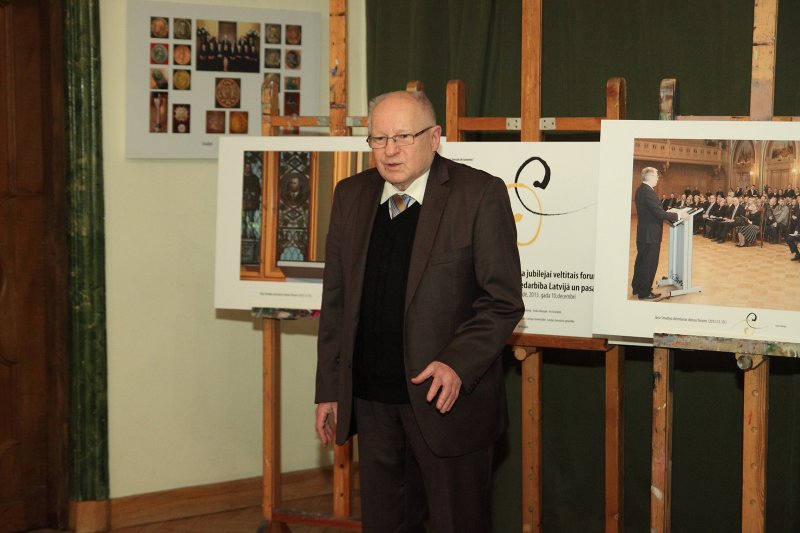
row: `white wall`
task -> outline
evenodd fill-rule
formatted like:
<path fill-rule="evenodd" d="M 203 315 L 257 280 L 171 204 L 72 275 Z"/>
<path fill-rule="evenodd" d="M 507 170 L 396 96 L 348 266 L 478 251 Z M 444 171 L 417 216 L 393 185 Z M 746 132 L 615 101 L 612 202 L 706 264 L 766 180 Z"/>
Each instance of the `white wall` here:
<path fill-rule="evenodd" d="M 261 475 L 261 332 L 248 313 L 214 311 L 213 284 L 217 161 L 195 160 L 133 160 L 124 158 L 126 25 L 127 3 L 137 0 L 100 0 L 107 274 L 110 468 L 111 498 Z M 288 472 L 330 462 L 329 453 L 320 449 L 313 432 L 313 386 L 315 361 L 316 323 L 307 322 L 283 322 L 282 469 Z M 349 115 L 366 114 L 365 0 L 349 0 L 348 11 Z M 321 12 L 323 35 L 328 34 L 328 2 L 324 0 L 171 0 L 176 2 Z M 327 45 L 322 53 L 323 67 L 321 79 L 327 82 Z M 327 84 L 320 88 L 321 102 L 328 102 Z"/>

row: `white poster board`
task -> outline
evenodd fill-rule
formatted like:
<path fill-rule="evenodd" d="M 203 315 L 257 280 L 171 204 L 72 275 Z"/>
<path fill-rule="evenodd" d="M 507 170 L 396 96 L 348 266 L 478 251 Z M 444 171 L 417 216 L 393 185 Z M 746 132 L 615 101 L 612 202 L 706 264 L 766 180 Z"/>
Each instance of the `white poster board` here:
<path fill-rule="evenodd" d="M 591 336 L 594 253 L 594 230 L 596 214 L 596 172 L 599 147 L 597 143 L 443 143 L 439 152 L 444 156 L 486 171 L 503 179 L 508 184 L 511 203 L 517 223 L 518 243 L 523 272 L 521 280 L 526 312 L 516 331 L 524 333 L 566 336 Z M 246 139 L 224 138 L 220 144 L 218 199 L 215 304 L 217 308 L 251 309 L 257 307 L 297 309 L 318 309 L 321 301 L 321 284 L 320 280 L 290 279 L 283 281 L 256 281 L 240 279 L 240 241 L 242 198 L 242 169 L 245 151 L 327 151 L 368 152 L 364 137 L 305 138 L 263 137 Z"/>
<path fill-rule="evenodd" d="M 440 151 L 444 156 L 486 171 L 503 179 L 508 186 L 512 209 L 517 221 L 517 237 L 522 269 L 523 298 L 526 310 L 523 318 L 516 330 L 521 333 L 579 337 L 590 337 L 594 288 L 594 233 L 597 186 L 596 172 L 599 147 L 598 143 L 523 143 L 519 142 L 487 143 L 445 143 Z"/>
<path fill-rule="evenodd" d="M 261 135 L 262 84 L 266 78 L 273 79 L 279 91 L 279 115 L 321 115 L 320 86 L 322 43 L 320 15 L 314 12 L 294 11 L 129 0 L 127 22 L 126 156 L 130 158 L 216 158 L 218 153 L 218 139 L 225 135 Z"/>
<path fill-rule="evenodd" d="M 738 168 L 748 164 L 751 169 L 743 178 L 763 187 L 774 174 L 767 175 L 773 157 L 788 168 L 797 165 L 797 147 L 800 140 L 800 124 L 763 122 L 615 121 L 603 121 L 602 128 L 598 202 L 603 208 L 597 220 L 596 237 L 601 246 L 597 249 L 593 331 L 596 336 L 608 337 L 613 343 L 652 344 L 653 333 L 669 333 L 798 342 L 800 336 L 800 265 L 791 262 L 788 247 L 784 243 L 738 248 L 732 240 L 720 244 L 695 234 L 692 258 L 693 284 L 704 287 L 701 292 L 658 301 L 638 300 L 631 291 L 632 260 L 636 253 L 635 230 L 636 219 L 632 212 L 632 192 L 641 179 L 634 170 L 635 166 L 651 165 L 668 174 L 661 181 L 679 179 L 680 190 L 687 181 L 675 169 L 679 163 L 690 169 L 696 160 L 698 169 L 710 163 L 701 161 L 706 157 L 717 158 L 707 170 L 726 195 Z M 651 161 L 641 154 L 646 148 L 654 154 Z M 739 145 L 749 147 L 740 158 L 737 154 Z M 661 249 L 660 265 L 665 262 L 665 241 Z M 666 275 L 666 268 L 659 268 L 656 280 Z M 788 180 L 798 180 L 789 168 Z M 702 170 L 697 170 L 694 176 L 702 176 Z"/>

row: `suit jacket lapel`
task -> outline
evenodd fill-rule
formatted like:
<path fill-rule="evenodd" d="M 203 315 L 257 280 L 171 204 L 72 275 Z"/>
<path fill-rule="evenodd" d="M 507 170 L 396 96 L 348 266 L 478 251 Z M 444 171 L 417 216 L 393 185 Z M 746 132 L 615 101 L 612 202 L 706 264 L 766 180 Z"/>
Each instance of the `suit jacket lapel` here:
<path fill-rule="evenodd" d="M 417 224 L 409 267 L 405 301 L 405 309 L 407 310 L 418 286 L 427 264 L 449 193 L 449 188 L 445 185 L 449 178 L 445 164 L 437 153 L 431 166 L 422 206 Z"/>

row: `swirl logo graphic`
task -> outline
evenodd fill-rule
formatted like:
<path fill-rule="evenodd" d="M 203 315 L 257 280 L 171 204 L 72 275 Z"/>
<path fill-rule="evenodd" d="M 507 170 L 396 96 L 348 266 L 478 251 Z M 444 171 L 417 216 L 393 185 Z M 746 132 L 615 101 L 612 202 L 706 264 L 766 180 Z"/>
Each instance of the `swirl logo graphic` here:
<path fill-rule="evenodd" d="M 518 247 L 530 246 L 539 238 L 545 216 L 560 216 L 572 214 L 586 209 L 594 205 L 593 203 L 577 209 L 565 212 L 545 212 L 540 198 L 535 189 L 546 189 L 551 180 L 551 169 L 547 162 L 541 157 L 533 156 L 524 161 L 517 171 L 513 183 L 507 185 L 509 192 L 513 190 L 516 201 L 511 203 L 521 206 L 520 212 L 515 209 L 514 216 L 519 236 L 517 243 Z"/>
<path fill-rule="evenodd" d="M 753 334 L 757 329 L 763 329 L 768 326 L 759 327 L 754 324 L 759 320 L 755 312 L 749 312 L 746 317 L 735 324 L 737 326 L 744 324 L 743 331 L 744 335 L 749 335 Z"/>

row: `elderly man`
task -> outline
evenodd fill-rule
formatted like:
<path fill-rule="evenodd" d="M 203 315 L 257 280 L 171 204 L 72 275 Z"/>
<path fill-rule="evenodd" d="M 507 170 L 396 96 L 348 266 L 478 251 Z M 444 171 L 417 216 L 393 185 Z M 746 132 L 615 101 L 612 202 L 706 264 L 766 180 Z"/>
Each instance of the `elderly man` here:
<path fill-rule="evenodd" d="M 658 182 L 659 177 L 658 170 L 653 167 L 647 167 L 642 170 L 642 183 L 637 189 L 635 195 L 635 203 L 637 211 L 637 233 L 636 238 L 637 254 L 634 266 L 634 272 L 631 285 L 634 293 L 641 300 L 653 300 L 659 298 L 661 294 L 653 292 L 652 285 L 657 269 L 663 230 L 662 224 L 664 220 L 675 222 L 688 218 L 686 212 L 682 211 L 678 213 L 665 211 L 659 203 L 654 189 Z"/>
<path fill-rule="evenodd" d="M 491 464 L 493 444 L 507 426 L 504 382 L 500 352 L 524 312 L 515 225 L 505 184 L 500 179 L 437 155 L 441 131 L 430 103 L 423 93 L 396 92 L 377 97 L 370 105 L 368 141 L 377 167 L 343 180 L 335 190 L 327 247 L 318 348 L 316 430 L 324 446 L 334 439 L 340 444 L 358 433 L 363 531 L 367 532 L 425 532 L 425 522 L 432 532 L 490 532 Z"/>

